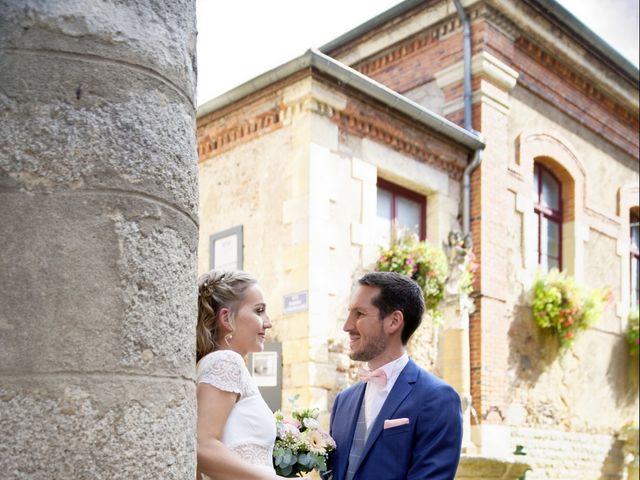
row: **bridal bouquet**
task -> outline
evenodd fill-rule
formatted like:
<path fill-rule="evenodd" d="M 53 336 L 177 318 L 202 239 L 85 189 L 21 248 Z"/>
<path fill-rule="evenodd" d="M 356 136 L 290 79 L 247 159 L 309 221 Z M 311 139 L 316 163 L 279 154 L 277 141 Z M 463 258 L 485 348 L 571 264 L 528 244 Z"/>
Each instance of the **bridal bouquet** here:
<path fill-rule="evenodd" d="M 274 466 L 277 474 L 284 477 L 291 478 L 305 474 L 313 470 L 317 470 L 321 473 L 327 473 L 327 461 L 329 452 L 335 449 L 335 442 L 328 433 L 319 428 L 318 416 L 320 410 L 306 408 L 298 409 L 294 408 L 290 416 L 286 416 L 280 411 L 276 411 L 274 415 L 277 429 L 277 435 L 273 453 Z"/>

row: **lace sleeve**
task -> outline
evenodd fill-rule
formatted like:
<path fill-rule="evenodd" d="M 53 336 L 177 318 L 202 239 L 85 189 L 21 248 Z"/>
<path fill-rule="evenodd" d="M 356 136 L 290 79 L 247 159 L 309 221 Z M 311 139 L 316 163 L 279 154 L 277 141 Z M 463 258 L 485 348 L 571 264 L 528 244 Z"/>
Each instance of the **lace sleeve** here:
<path fill-rule="evenodd" d="M 227 350 L 221 350 L 209 354 L 202 359 L 201 364 L 198 369 L 198 383 L 207 383 L 223 391 L 236 393 L 242 395 L 244 390 L 243 385 L 243 373 L 246 368 L 241 356 L 235 352 Z"/>

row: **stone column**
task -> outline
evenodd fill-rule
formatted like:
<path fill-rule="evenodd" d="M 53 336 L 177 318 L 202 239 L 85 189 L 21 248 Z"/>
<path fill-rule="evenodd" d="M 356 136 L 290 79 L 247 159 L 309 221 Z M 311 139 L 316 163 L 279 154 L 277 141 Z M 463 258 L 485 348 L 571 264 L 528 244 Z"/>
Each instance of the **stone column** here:
<path fill-rule="evenodd" d="M 0 0 L 0 286 L 0 471 L 3 479 L 195 479 L 194 333 L 196 313 L 197 184 L 195 138 L 195 1 L 107 0 Z"/>
<path fill-rule="evenodd" d="M 469 324 L 469 306 L 470 302 L 467 296 L 451 295 L 446 300 L 443 307 L 444 327 L 442 333 L 442 369 L 443 379 L 455 389 L 461 398 L 463 418 L 463 439 L 462 446 L 463 452 L 468 453 L 472 450 L 471 437 L 471 415 L 473 410 L 470 383 Z"/>

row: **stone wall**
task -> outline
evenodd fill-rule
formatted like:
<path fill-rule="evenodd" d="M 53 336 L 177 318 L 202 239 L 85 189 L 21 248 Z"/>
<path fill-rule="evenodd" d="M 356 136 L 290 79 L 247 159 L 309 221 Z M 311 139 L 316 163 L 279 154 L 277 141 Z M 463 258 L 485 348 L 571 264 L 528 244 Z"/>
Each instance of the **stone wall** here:
<path fill-rule="evenodd" d="M 0 2 L 0 208 L 0 282 L 3 286 L 0 313 L 0 470 L 3 479 L 112 479 L 193 478 L 195 474 L 195 273 L 198 221 L 194 131 L 195 109 L 195 2 L 187 0 L 161 4 L 143 0 L 127 2 L 103 1 L 32 2 L 4 0 Z"/>
<path fill-rule="evenodd" d="M 510 278 L 515 280 L 509 299 L 513 309 L 510 332 L 511 401 L 527 406 L 529 412 L 526 422 L 529 426 L 559 424 L 568 429 L 612 434 L 637 415 L 637 381 L 633 374 L 633 363 L 626 348 L 623 286 L 618 242 L 630 235 L 616 209 L 617 193 L 630 177 L 638 177 L 637 169 L 630 168 L 631 160 L 625 154 L 611 149 L 604 140 L 596 138 L 585 129 L 580 129 L 561 113 L 534 101 L 524 90 L 514 90 L 513 111 L 510 133 L 527 127 L 526 132 L 539 131 L 564 146 L 575 160 L 561 160 L 563 155 L 550 140 L 540 152 L 547 150 L 549 157 L 563 163 L 573 178 L 585 178 L 576 188 L 577 200 L 574 226 L 578 238 L 563 249 L 566 258 L 572 256 L 577 263 L 573 273 L 577 280 L 590 288 L 613 287 L 616 301 L 606 309 L 602 318 L 591 330 L 577 339 L 571 352 L 558 358 L 554 343 L 542 335 L 533 324 L 528 303 L 528 292 L 536 266 L 526 258 L 530 253 L 533 233 L 526 233 L 530 227 L 531 203 L 526 192 L 516 184 L 514 201 L 510 208 L 515 217 L 512 221 L 513 243 L 509 244 L 516 257 L 524 261 L 510 263 Z M 601 172 L 602 165 L 608 165 L 606 175 Z"/>
<path fill-rule="evenodd" d="M 615 479 L 626 479 L 624 460 L 622 452 L 623 441 L 614 436 L 598 434 L 562 431 L 555 428 L 535 428 L 520 427 L 512 429 L 511 434 L 513 449 L 517 445 L 523 445 L 526 455 L 521 458 L 531 466 L 532 471 L 527 473 L 526 480 L 549 479 L 584 480 Z"/>

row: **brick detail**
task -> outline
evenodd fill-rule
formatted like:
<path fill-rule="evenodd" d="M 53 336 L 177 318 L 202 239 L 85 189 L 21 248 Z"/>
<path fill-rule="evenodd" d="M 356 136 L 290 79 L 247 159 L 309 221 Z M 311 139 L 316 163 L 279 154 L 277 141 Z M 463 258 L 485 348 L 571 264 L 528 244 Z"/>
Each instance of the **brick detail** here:
<path fill-rule="evenodd" d="M 372 78 L 399 93 L 403 93 L 433 80 L 434 74 L 462 60 L 462 46 L 463 38 L 462 29 L 458 28 L 446 36 L 428 41 L 424 41 L 421 47 L 416 49 L 409 48 L 398 50 L 405 52 L 404 56 L 395 56 L 381 62 L 378 68 L 367 67 L 372 70 L 368 75 Z M 478 40 L 484 37 L 483 31 L 486 24 L 477 22 L 472 25 L 472 54 L 479 52 L 481 45 Z"/>
<path fill-rule="evenodd" d="M 340 111 L 308 95 L 294 104 L 285 104 L 276 96 L 271 97 L 265 105 L 265 98 L 256 98 L 256 103 L 246 103 L 234 112 L 227 112 L 223 115 L 217 113 L 208 118 L 198 120 L 198 154 L 200 162 L 216 156 L 260 136 L 281 128 L 289 122 L 291 117 L 302 112 L 312 112 L 330 119 L 339 126 L 340 130 L 356 136 L 370 139 L 435 168 L 445 173 L 453 179 L 459 181 L 467 163 L 468 152 L 453 144 L 428 128 L 418 126 L 404 119 L 401 115 L 386 111 L 362 96 L 350 91 L 346 93 L 351 97 L 346 109 Z M 310 72 L 316 81 L 327 82 L 327 87 L 335 89 L 335 85 L 321 75 Z"/>
<path fill-rule="evenodd" d="M 272 131 L 281 127 L 281 122 L 280 109 L 275 109 L 261 114 L 255 117 L 232 126 L 215 130 L 209 131 L 199 138 L 197 146 L 199 162 L 220 154 L 232 148 L 240 143 L 246 142 L 258 136 Z"/>
<path fill-rule="evenodd" d="M 578 74 L 572 71 L 564 64 L 544 51 L 537 45 L 521 37 L 516 42 L 516 56 L 510 60 L 511 66 L 516 65 L 521 73 L 518 83 L 558 107 L 591 130 L 608 139 L 631 155 L 636 155 L 640 146 L 640 138 L 638 134 L 640 124 L 637 116 L 612 100 L 596 87 Z"/>
<path fill-rule="evenodd" d="M 402 60 L 406 57 L 423 50 L 436 43 L 444 37 L 461 29 L 461 23 L 457 15 L 453 15 L 445 20 L 429 27 L 420 33 L 381 53 L 356 64 L 354 68 L 366 75 L 372 76 L 377 72 L 394 63 Z M 472 20 L 478 17 L 478 9 L 474 9 L 468 12 L 470 19 Z"/>
<path fill-rule="evenodd" d="M 635 157 L 640 146 L 640 124 L 637 113 L 630 111 L 610 97 L 591 81 L 571 68 L 566 63 L 547 52 L 537 43 L 525 37 L 513 23 L 503 15 L 491 8 L 481 7 L 469 11 L 472 21 L 472 54 L 485 49 L 519 72 L 518 84 L 552 104 L 578 122 Z M 376 55 L 355 65 L 356 69 L 398 92 L 403 93 L 432 80 L 435 73 L 462 59 L 462 33 L 459 19 L 451 17 Z M 461 97 L 461 90 L 445 91 L 446 101 Z M 447 118 L 457 123 L 458 111 Z M 474 83 L 474 92 L 478 88 Z"/>
<path fill-rule="evenodd" d="M 367 119 L 353 113 L 339 113 L 335 118 L 343 131 L 362 137 L 366 137 L 384 144 L 393 149 L 434 167 L 446 173 L 452 178 L 459 181 L 462 176 L 465 167 L 444 154 L 439 155 L 429 148 L 429 142 L 424 146 L 415 141 L 410 140 L 396 129 L 390 127 L 388 123 L 381 120 L 376 121 Z"/>
<path fill-rule="evenodd" d="M 484 403 L 482 395 L 483 391 L 482 384 L 482 318 L 483 312 L 481 298 L 475 298 L 475 311 L 470 317 L 470 327 L 469 331 L 470 339 L 470 385 L 473 407 L 478 417 L 479 422 Z M 473 250 L 478 268 L 477 268 L 474 279 L 474 292 L 481 292 L 482 245 L 481 241 L 482 227 L 482 209 L 481 196 L 482 192 L 481 177 L 482 165 L 473 172 L 470 179 L 471 187 L 470 210 L 470 231 L 473 243 Z M 476 420 L 473 416 L 472 421 Z"/>

